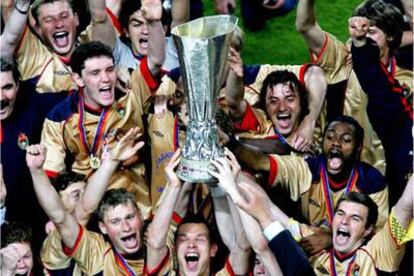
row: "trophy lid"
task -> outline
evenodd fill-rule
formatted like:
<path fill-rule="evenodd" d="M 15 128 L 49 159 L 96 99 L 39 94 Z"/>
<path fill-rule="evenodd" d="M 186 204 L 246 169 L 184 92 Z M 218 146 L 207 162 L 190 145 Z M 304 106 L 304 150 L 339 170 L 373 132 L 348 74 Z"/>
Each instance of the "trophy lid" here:
<path fill-rule="evenodd" d="M 176 36 L 183 37 L 190 39 L 192 38 L 197 39 L 210 39 L 219 36 L 221 36 L 233 31 L 237 27 L 238 18 L 232 15 L 216 15 L 214 16 L 208 16 L 196 19 L 186 23 L 177 26 L 172 29 L 171 33 Z"/>

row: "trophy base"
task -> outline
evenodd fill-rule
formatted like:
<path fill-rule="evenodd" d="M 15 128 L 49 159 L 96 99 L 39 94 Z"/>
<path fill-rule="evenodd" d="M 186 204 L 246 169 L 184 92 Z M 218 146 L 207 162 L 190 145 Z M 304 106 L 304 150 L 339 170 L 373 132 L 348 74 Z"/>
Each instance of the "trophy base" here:
<path fill-rule="evenodd" d="M 179 178 L 184 181 L 195 183 L 217 183 L 217 179 L 208 173 L 207 169 L 210 165 L 210 161 L 191 160 L 182 157 L 176 173 Z"/>

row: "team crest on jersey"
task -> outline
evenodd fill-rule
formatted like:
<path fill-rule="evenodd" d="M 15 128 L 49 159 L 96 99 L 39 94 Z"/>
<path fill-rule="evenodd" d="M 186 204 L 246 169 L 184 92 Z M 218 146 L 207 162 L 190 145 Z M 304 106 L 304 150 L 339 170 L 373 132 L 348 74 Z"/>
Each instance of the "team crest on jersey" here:
<path fill-rule="evenodd" d="M 116 109 L 118 114 L 122 117 L 124 117 L 125 113 L 125 108 L 124 104 L 120 103 L 117 104 L 117 109 Z"/>
<path fill-rule="evenodd" d="M 29 140 L 25 133 L 20 133 L 17 139 L 17 143 L 19 148 L 23 150 L 27 150 L 26 149 L 29 144 Z"/>

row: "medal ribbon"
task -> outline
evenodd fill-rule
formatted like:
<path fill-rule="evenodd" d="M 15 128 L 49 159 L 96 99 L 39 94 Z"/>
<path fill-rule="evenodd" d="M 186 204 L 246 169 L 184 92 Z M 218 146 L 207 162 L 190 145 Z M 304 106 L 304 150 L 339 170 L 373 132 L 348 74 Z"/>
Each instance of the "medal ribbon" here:
<path fill-rule="evenodd" d="M 330 275 L 337 276 L 337 274 L 334 260 L 334 256 L 333 249 L 331 249 L 329 253 L 330 265 Z M 346 276 L 350 276 L 352 272 L 352 268 L 355 260 L 356 254 L 356 252 L 355 252 L 353 257 L 348 265 L 347 270 L 345 274 Z"/>
<path fill-rule="evenodd" d="M 132 276 L 136 276 L 136 274 L 134 272 L 127 263 L 125 259 L 113 248 L 114 254 L 115 255 L 115 259 L 119 266 L 125 271 L 127 275 Z"/>
<path fill-rule="evenodd" d="M 177 115 L 175 115 L 174 118 L 173 138 L 174 140 L 174 152 L 180 147 L 179 144 L 179 132 L 180 132 L 179 128 Z"/>
<path fill-rule="evenodd" d="M 320 170 L 320 176 L 322 183 L 322 188 L 324 196 L 327 212 L 328 213 L 329 225 L 331 225 L 333 220 L 334 212 L 333 200 L 330 191 L 329 184 L 329 180 L 326 169 L 325 164 L 322 164 Z M 343 194 L 347 195 L 352 191 L 355 189 L 356 182 L 358 178 L 359 173 L 357 168 L 359 164 L 355 164 L 352 170 L 345 189 L 345 193 Z"/>
<path fill-rule="evenodd" d="M 87 141 L 86 132 L 84 124 L 84 102 L 83 93 L 79 93 L 78 113 L 79 111 L 78 127 L 80 134 L 81 142 L 84 149 L 89 156 L 90 154 L 95 155 L 99 148 L 100 142 L 102 138 L 104 130 L 104 127 L 107 121 L 109 113 L 110 108 L 104 108 L 101 113 L 98 124 L 93 141 L 92 148 L 90 148 Z"/>
<path fill-rule="evenodd" d="M 278 137 L 278 139 L 283 143 L 281 144 L 289 145 L 289 144 L 283 135 L 274 127 L 274 130 L 276 134 Z"/>

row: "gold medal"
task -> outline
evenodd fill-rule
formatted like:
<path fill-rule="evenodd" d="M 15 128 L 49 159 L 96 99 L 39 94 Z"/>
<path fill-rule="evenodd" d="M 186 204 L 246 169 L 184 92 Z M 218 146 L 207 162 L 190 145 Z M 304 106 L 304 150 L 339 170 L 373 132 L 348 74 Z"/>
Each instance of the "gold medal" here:
<path fill-rule="evenodd" d="M 98 169 L 100 166 L 101 162 L 99 158 L 95 156 L 91 156 L 89 163 L 91 167 L 91 168 L 96 169 Z"/>

